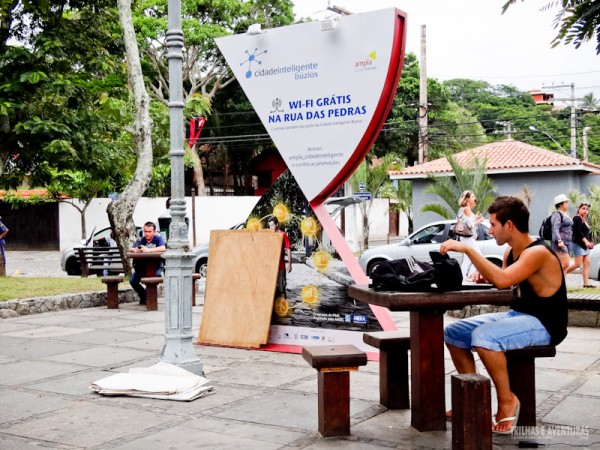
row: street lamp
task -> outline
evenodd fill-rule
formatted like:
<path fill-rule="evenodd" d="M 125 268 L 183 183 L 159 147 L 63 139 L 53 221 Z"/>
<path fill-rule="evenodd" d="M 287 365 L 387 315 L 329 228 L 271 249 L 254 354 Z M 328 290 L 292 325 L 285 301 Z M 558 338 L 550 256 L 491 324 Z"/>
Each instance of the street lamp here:
<path fill-rule="evenodd" d="M 555 143 L 565 154 L 570 155 L 570 153 L 565 150 L 558 141 L 555 140 L 550 134 L 545 131 L 537 129 L 535 126 L 532 125 L 528 127 L 530 130 L 541 133 L 545 135 Z"/>
<path fill-rule="evenodd" d="M 169 156 L 171 165 L 171 197 L 170 210 L 172 219 L 169 228 L 167 250 L 164 254 L 165 264 L 165 342 L 161 355 L 161 361 L 178 366 L 198 375 L 203 375 L 203 366 L 195 351 L 192 342 L 193 337 L 192 324 L 192 291 L 193 285 L 192 276 L 193 254 L 190 250 L 187 226 L 185 222 L 186 205 L 184 193 L 184 171 L 183 86 L 182 70 L 184 37 L 182 31 L 181 0 L 168 0 L 168 30 L 166 35 L 169 80 L 170 144 Z"/>

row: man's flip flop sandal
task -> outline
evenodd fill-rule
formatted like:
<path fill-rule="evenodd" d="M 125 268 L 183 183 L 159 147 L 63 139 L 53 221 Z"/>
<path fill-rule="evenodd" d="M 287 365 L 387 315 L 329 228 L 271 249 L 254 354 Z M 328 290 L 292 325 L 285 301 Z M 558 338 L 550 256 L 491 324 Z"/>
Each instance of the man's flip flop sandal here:
<path fill-rule="evenodd" d="M 513 434 L 516 428 L 520 412 L 520 402 L 518 402 L 517 407 L 515 411 L 515 415 L 511 417 L 506 417 L 498 421 L 493 418 L 493 425 L 494 427 L 503 422 L 513 421 L 513 423 L 509 429 L 505 431 L 500 431 L 492 430 L 493 434 L 504 435 L 509 435 Z"/>

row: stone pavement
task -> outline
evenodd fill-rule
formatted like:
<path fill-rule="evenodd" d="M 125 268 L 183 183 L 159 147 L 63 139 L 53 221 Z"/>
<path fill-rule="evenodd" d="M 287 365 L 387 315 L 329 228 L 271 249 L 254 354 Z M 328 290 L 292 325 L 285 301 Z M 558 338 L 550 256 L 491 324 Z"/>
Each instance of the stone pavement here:
<path fill-rule="evenodd" d="M 351 375 L 351 436 L 347 438 L 322 438 L 317 431 L 316 373 L 299 355 L 230 348 L 194 346 L 204 365 L 205 375 L 216 390 L 216 394 L 190 402 L 183 402 L 125 397 L 103 397 L 88 390 L 92 381 L 135 367 L 148 367 L 158 360 L 164 341 L 164 305 L 161 301 L 157 312 L 149 312 L 137 304 L 125 304 L 117 311 L 101 307 L 62 311 L 0 320 L 0 449 L 30 449 L 32 444 L 44 448 L 71 449 L 189 449 L 193 448 L 246 449 L 364 449 L 389 448 L 410 449 L 451 448 L 451 431 L 419 432 L 410 426 L 410 411 L 389 411 L 378 404 L 378 365 L 372 362 Z M 537 377 L 538 427 L 519 429 L 516 436 L 498 436 L 493 438 L 495 448 L 515 448 L 520 439 L 531 439 L 554 448 L 600 448 L 600 328 L 570 328 L 568 338 L 558 348 L 557 357 L 537 359 Z M 394 313 L 392 317 L 400 328 L 408 328 L 407 313 Z M 199 329 L 203 306 L 195 306 L 193 316 L 195 334 Z M 452 373 L 453 365 L 446 354 L 446 371 Z M 448 376 L 446 400 L 450 405 Z"/>
<path fill-rule="evenodd" d="M 129 397 L 104 397 L 89 391 L 90 382 L 133 367 L 148 367 L 159 360 L 164 340 L 164 304 L 161 299 L 158 311 L 150 312 L 135 303 L 122 304 L 119 310 L 108 310 L 104 307 L 67 310 L 0 320 L 0 449 L 29 449 L 33 445 L 44 448 L 69 449 L 194 449 L 368 449 L 385 448 L 412 449 L 445 449 L 451 447 L 451 430 L 421 433 L 410 426 L 410 411 L 388 411 L 378 403 L 378 364 L 373 362 L 351 374 L 351 436 L 346 438 L 322 438 L 317 431 L 317 374 L 299 355 L 220 347 L 194 346 L 216 394 L 190 402 L 180 402 Z M 536 360 L 538 427 L 519 428 L 514 436 L 493 436 L 494 449 L 516 448 L 520 440 L 532 440 L 555 449 L 578 448 L 600 449 L 600 328 L 569 327 L 569 336 L 558 348 L 557 357 Z M 450 374 L 456 373 L 446 353 L 446 404 L 450 405 Z M 408 313 L 392 313 L 393 321 L 402 329 L 408 329 Z M 198 335 L 203 306 L 193 307 L 193 330 Z M 16 253 L 8 255 L 8 268 L 20 265 Z M 55 275 L 55 268 L 49 261 L 42 272 Z M 30 268 L 29 256 L 20 255 Z M 445 317 L 446 323 L 456 319 Z"/>

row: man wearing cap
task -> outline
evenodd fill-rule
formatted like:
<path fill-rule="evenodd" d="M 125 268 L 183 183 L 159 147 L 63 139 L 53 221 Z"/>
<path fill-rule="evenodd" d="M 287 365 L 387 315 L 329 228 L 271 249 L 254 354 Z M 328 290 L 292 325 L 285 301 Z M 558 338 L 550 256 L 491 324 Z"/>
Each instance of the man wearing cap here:
<path fill-rule="evenodd" d="M 554 203 L 557 213 L 553 213 L 551 218 L 552 230 L 552 235 L 551 246 L 557 255 L 561 263 L 562 269 L 566 272 L 570 264 L 570 258 L 572 242 L 573 228 L 572 230 L 573 222 L 568 214 L 570 202 L 568 198 L 565 194 L 559 194 L 554 199 Z"/>

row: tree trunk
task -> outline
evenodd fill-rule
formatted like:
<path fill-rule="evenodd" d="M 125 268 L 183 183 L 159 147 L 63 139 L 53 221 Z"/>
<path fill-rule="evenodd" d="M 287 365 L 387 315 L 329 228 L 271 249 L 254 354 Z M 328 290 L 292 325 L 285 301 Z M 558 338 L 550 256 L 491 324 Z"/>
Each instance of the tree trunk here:
<path fill-rule="evenodd" d="M 193 179 L 193 183 L 196 190 L 198 196 L 206 196 L 206 188 L 204 179 L 202 166 L 197 143 L 191 147 L 190 151 L 193 163 L 193 172 L 194 174 Z"/>
<path fill-rule="evenodd" d="M 370 229 L 369 218 L 367 214 L 363 214 L 362 216 L 363 220 L 363 246 L 364 250 L 368 249 L 369 247 L 369 235 Z"/>
<path fill-rule="evenodd" d="M 135 111 L 134 123 L 131 132 L 136 146 L 137 158 L 137 164 L 134 176 L 127 185 L 117 200 L 112 201 L 107 208 L 110 223 L 115 235 L 115 239 L 120 250 L 121 258 L 127 274 L 131 274 L 131 267 L 125 253 L 136 238 L 133 214 L 136 204 L 146 190 L 151 180 L 153 159 L 151 135 L 153 126 L 149 111 L 150 100 L 145 88 L 136 38 L 131 13 L 131 0 L 117 0 L 120 21 L 123 31 L 127 62 L 128 79 L 132 89 L 134 99 Z"/>

